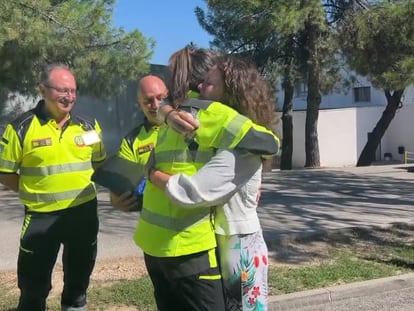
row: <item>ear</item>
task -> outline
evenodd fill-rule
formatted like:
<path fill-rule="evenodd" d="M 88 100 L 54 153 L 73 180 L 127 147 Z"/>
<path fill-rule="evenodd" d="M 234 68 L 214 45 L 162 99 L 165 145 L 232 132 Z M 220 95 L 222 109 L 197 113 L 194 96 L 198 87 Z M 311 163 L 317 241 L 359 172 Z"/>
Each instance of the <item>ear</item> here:
<path fill-rule="evenodd" d="M 139 110 L 143 111 L 142 107 L 141 102 L 142 99 L 139 97 L 137 97 L 136 106 L 137 106 Z"/>
<path fill-rule="evenodd" d="M 43 97 L 45 94 L 45 89 L 44 85 L 40 84 L 39 85 L 39 91 Z"/>

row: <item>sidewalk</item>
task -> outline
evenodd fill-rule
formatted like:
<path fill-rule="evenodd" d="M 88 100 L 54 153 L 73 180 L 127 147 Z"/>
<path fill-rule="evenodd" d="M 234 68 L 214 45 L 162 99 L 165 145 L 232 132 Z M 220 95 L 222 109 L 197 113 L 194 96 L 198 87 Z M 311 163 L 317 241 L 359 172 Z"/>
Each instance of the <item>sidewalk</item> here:
<path fill-rule="evenodd" d="M 407 223 L 414 224 L 414 174 L 408 172 L 404 165 L 379 166 L 308 170 L 276 171 L 266 174 L 263 181 L 261 203 L 259 211 L 264 234 L 272 256 L 278 261 L 276 249 L 282 240 L 302 235 L 320 234 L 357 227 L 388 226 L 394 223 Z M 352 284 L 350 285 L 279 296 L 270 298 L 269 310 L 327 310 L 326 305 L 338 299 L 359 294 L 367 295 L 378 292 L 382 288 L 389 290 L 402 287 L 407 288 L 414 287 L 414 273 L 405 276 Z M 110 207 L 108 193 L 104 191 L 99 194 L 100 210 L 100 224 L 98 260 L 127 256 L 143 255 L 131 239 L 137 221 L 138 213 L 122 213 Z M 15 269 L 17 257 L 18 240 L 23 219 L 22 207 L 12 192 L 0 190 L 1 203 L 0 210 L 0 270 Z M 295 263 L 295 258 L 284 258 L 286 263 Z"/>
<path fill-rule="evenodd" d="M 379 311 L 384 310 L 392 310 L 388 306 L 381 310 L 366 298 L 376 295 L 384 295 L 390 292 L 397 291 L 410 290 L 411 296 L 414 292 L 414 273 L 404 275 L 342 285 L 294 293 L 285 295 L 275 296 L 269 298 L 269 311 L 302 311 L 311 310 L 316 311 L 321 310 L 336 310 L 335 305 L 338 304 L 347 305 L 343 310 L 362 310 L 366 311 L 371 310 Z M 395 308 L 394 310 L 402 311 L 402 308 Z M 412 305 L 407 309 L 412 311 Z M 357 308 L 361 306 L 365 309 Z"/>

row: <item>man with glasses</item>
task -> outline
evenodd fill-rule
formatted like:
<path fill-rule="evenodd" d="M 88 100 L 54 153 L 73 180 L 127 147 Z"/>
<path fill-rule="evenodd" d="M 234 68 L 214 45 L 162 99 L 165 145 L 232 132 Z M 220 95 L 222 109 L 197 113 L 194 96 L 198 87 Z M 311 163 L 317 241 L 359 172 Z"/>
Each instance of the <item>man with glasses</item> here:
<path fill-rule="evenodd" d="M 44 86 L 47 88 L 52 89 L 53 89 L 57 92 L 63 94 L 76 96 L 76 89 L 64 88 L 55 87 L 50 85 L 45 84 Z"/>
<path fill-rule="evenodd" d="M 167 88 L 163 80 L 156 76 L 152 75 L 147 75 L 140 79 L 138 84 L 137 101 L 138 106 L 145 115 L 144 121 L 127 134 L 122 140 L 118 156 L 129 161 L 145 165 L 149 158 L 151 151 L 154 147 L 157 140 L 159 127 L 163 124 L 157 117 L 157 112 L 162 101 L 166 98 L 168 93 Z M 112 205 L 117 208 L 124 211 L 130 211 L 139 210 L 142 203 L 142 197 L 129 191 L 118 195 L 110 191 L 110 196 Z M 142 188 L 139 192 L 143 192 Z"/>
<path fill-rule="evenodd" d="M 20 240 L 20 247 L 17 267 L 18 283 L 20 290 L 18 311 L 46 311 L 46 299 L 51 288 L 51 276 L 61 244 L 63 244 L 63 258 L 64 284 L 61 299 L 62 310 L 79 311 L 86 310 L 86 294 L 90 278 L 96 260 L 98 225 L 96 186 L 90 181 L 94 167 L 103 161 L 106 155 L 101 136 L 101 129 L 96 120 L 79 116 L 72 113 L 76 100 L 76 83 L 74 75 L 67 66 L 60 64 L 53 64 L 45 67 L 40 76 L 39 89 L 43 99 L 39 101 L 36 107 L 24 113 L 8 124 L 0 143 L 0 182 L 19 194 L 19 198 L 25 208 L 25 217 Z"/>

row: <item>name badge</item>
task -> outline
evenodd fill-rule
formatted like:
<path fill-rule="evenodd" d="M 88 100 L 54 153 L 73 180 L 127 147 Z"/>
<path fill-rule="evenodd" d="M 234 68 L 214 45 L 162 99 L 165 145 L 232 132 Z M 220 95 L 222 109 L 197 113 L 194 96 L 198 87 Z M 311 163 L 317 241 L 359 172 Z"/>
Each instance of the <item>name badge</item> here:
<path fill-rule="evenodd" d="M 81 146 L 86 146 L 94 144 L 99 143 L 101 140 L 99 136 L 95 130 L 93 130 L 85 133 L 80 136 L 75 137 L 75 141 L 76 145 Z"/>

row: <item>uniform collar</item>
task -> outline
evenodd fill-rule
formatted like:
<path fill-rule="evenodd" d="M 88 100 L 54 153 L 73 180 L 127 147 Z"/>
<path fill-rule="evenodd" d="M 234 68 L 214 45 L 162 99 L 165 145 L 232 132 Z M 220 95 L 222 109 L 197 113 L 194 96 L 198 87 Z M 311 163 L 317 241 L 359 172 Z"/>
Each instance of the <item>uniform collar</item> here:
<path fill-rule="evenodd" d="M 148 132 L 155 127 L 158 128 L 159 126 L 160 125 L 155 125 L 149 122 L 149 121 L 146 116 L 143 121 L 143 125 L 146 131 Z"/>
<path fill-rule="evenodd" d="M 45 125 L 48 122 L 53 119 L 50 114 L 47 110 L 45 104 L 45 100 L 43 99 L 39 101 L 34 109 L 34 112 L 36 116 L 41 124 L 41 125 Z M 80 121 L 75 118 L 72 118 L 72 114 L 70 112 L 68 121 L 71 121 L 79 125 L 81 124 Z"/>

